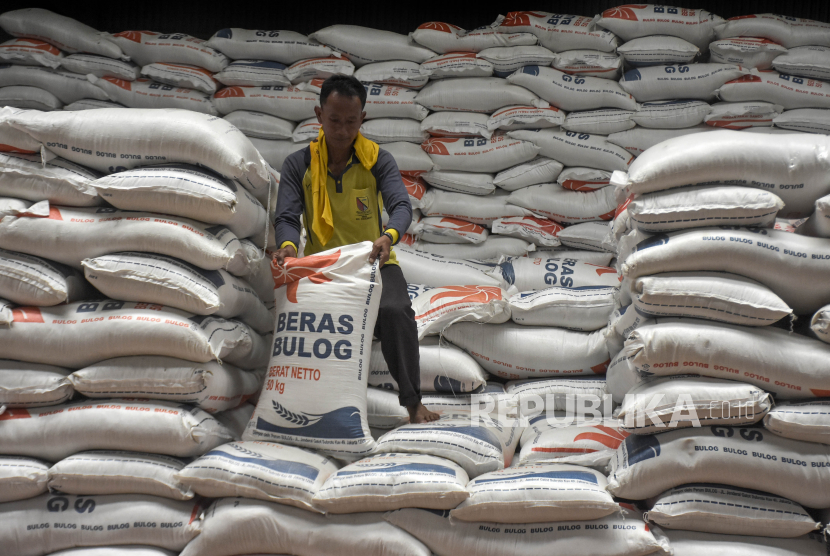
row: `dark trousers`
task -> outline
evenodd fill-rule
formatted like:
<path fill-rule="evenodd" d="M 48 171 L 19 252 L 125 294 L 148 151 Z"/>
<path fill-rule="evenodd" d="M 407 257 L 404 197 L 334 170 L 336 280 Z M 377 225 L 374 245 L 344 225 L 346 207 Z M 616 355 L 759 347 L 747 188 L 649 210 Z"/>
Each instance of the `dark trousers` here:
<path fill-rule="evenodd" d="M 411 406 L 421 401 L 420 385 L 419 346 L 416 325 L 405 278 L 399 266 L 386 264 L 381 268 L 382 290 L 377 321 L 374 334 L 380 341 L 383 355 L 392 376 L 399 386 L 399 401 L 402 406 Z"/>

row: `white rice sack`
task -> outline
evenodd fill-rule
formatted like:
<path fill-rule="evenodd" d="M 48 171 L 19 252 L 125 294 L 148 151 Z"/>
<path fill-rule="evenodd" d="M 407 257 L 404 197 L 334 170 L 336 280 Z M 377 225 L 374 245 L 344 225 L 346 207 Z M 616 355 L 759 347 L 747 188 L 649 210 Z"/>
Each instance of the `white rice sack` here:
<path fill-rule="evenodd" d="M 49 307 L 29 307 L 14 309 L 14 321 L 8 329 L 0 330 L 0 346 L 5 357 L 30 362 L 60 365 L 78 369 L 104 359 L 133 355 L 163 355 L 201 362 L 225 359 L 232 364 L 248 368 L 264 367 L 263 355 L 267 355 L 267 347 L 262 344 L 264 340 L 242 323 L 209 316 L 197 316 L 175 309 L 152 304 L 106 300 L 74 303 Z"/>
<path fill-rule="evenodd" d="M 355 72 L 354 65 L 347 59 L 335 56 L 324 58 L 313 58 L 296 62 L 284 70 L 284 75 L 295 85 L 317 79 L 326 79 L 334 75 L 351 75 Z"/>
<path fill-rule="evenodd" d="M 486 384 L 487 375 L 476 361 L 464 351 L 448 342 L 436 337 L 424 337 L 419 344 L 419 356 L 421 392 L 446 392 L 456 394 L 463 394 L 477 391 Z M 376 341 L 373 344 L 369 380 L 369 385 L 398 390 L 398 385 L 392 377 L 382 353 L 380 343 Z"/>
<path fill-rule="evenodd" d="M 528 32 L 537 36 L 541 45 L 555 52 L 580 49 L 589 49 L 612 53 L 619 44 L 619 40 L 612 32 L 596 27 L 595 19 L 585 16 L 558 14 L 534 11 L 509 12 L 500 25 L 503 31 L 518 32 Z"/>
<path fill-rule="evenodd" d="M 594 191 L 608 186 L 612 172 L 585 167 L 566 167 L 557 177 L 555 181 L 565 189 L 576 191 L 587 192 Z"/>
<path fill-rule="evenodd" d="M 8 410 L 0 416 L 0 422 L 6 421 L 0 429 L 3 454 L 24 455 L 57 461 L 83 450 L 129 450 L 184 457 L 197 456 L 229 440 L 231 432 L 206 413 L 196 408 L 169 402 L 109 399 L 99 402 L 85 401 L 37 409 L 18 409 Z"/>
<path fill-rule="evenodd" d="M 668 100 L 664 101 L 646 102 L 639 106 L 632 119 L 637 125 L 648 128 L 665 129 L 674 129 L 689 128 L 703 123 L 705 118 L 711 111 L 711 107 L 707 102 L 700 100 Z"/>
<path fill-rule="evenodd" d="M 207 46 L 204 40 L 181 33 L 168 33 L 164 34 L 148 31 L 124 31 L 107 37 L 118 45 L 131 60 L 143 67 L 150 64 L 159 62 L 192 65 L 204 68 L 213 73 L 220 72 L 230 61 L 225 55 Z"/>
<path fill-rule="evenodd" d="M 557 236 L 563 227 L 552 220 L 531 216 L 522 216 L 520 217 L 505 217 L 494 220 L 491 225 L 491 230 L 493 234 L 516 238 L 531 242 L 537 246 L 558 247 L 561 243 Z"/>
<path fill-rule="evenodd" d="M 488 122 L 489 118 L 486 114 L 446 111 L 444 112 L 435 112 L 426 117 L 421 123 L 421 129 L 433 136 L 462 137 L 483 137 L 489 139 L 492 135 L 492 131 L 488 129 Z"/>
<path fill-rule="evenodd" d="M 694 44 L 704 51 L 715 36 L 715 29 L 726 21 L 721 17 L 702 9 L 692 9 L 650 4 L 644 5 L 625 5 L 605 10 L 596 22 L 600 27 L 610 30 L 624 41 L 654 35 L 667 35 L 679 37 Z"/>
<path fill-rule="evenodd" d="M 767 39 L 756 37 L 735 37 L 715 41 L 710 44 L 710 61 L 725 64 L 735 64 L 747 68 L 756 68 L 760 70 L 770 69 L 776 58 L 787 53 L 787 49 L 780 45 Z"/>
<path fill-rule="evenodd" d="M 308 146 L 308 143 L 296 143 L 289 138 L 288 140 L 274 140 L 254 138 L 250 138 L 251 142 L 260 153 L 263 159 L 276 170 L 280 170 L 286 158 L 291 154 Z M 293 122 L 290 126 L 293 134 L 294 125 Z M 423 153 L 417 146 L 417 150 Z"/>
<path fill-rule="evenodd" d="M 677 37 L 666 35 L 652 35 L 627 41 L 617 48 L 617 53 L 621 56 L 625 63 L 632 67 L 640 67 L 656 65 L 681 64 L 693 63 L 700 54 L 700 48 L 685 40 Z"/>
<path fill-rule="evenodd" d="M 73 396 L 73 388 L 68 377 L 72 370 L 54 366 L 8 360 L 0 360 L 0 406 L 11 410 L 58 405 L 67 401 Z"/>
<path fill-rule="evenodd" d="M 265 113 L 246 110 L 237 110 L 226 115 L 224 119 L 232 124 L 248 137 L 273 140 L 280 140 L 291 139 L 295 125 L 294 123 Z"/>
<path fill-rule="evenodd" d="M 830 463 L 830 448 L 823 445 L 782 438 L 758 428 L 738 428 L 714 426 L 679 430 L 657 435 L 630 435 L 618 449 L 611 461 L 608 489 L 614 496 L 639 500 L 658 495 L 668 489 L 687 483 L 716 483 L 745 488 L 760 489 L 789 499 L 809 507 L 826 507 L 830 496 L 830 488 L 826 470 Z"/>
<path fill-rule="evenodd" d="M 665 528 L 729 535 L 744 535 L 764 537 L 794 538 L 813 532 L 821 526 L 800 505 L 784 498 L 752 490 L 714 485 L 688 485 L 671 489 L 661 494 L 645 515 L 645 519 Z"/>
<path fill-rule="evenodd" d="M 490 48 L 499 47 L 528 46 L 535 45 L 537 41 L 536 37 L 530 33 L 514 32 L 499 32 L 498 27 L 504 18 L 500 18 L 492 24 L 468 31 L 451 24 L 439 22 L 430 22 L 420 25 L 415 31 L 410 34 L 411 38 L 420 44 L 438 53 L 478 52 Z"/>
<path fill-rule="evenodd" d="M 429 79 L 429 75 L 423 74 L 418 63 L 406 61 L 392 61 L 388 62 L 379 62 L 365 65 L 354 72 L 354 76 L 363 83 L 374 83 L 399 86 L 408 88 L 419 89 L 426 85 Z"/>
<path fill-rule="evenodd" d="M 571 112 L 566 118 L 561 128 L 573 132 L 607 135 L 633 128 L 636 124 L 631 118 L 636 112 L 632 110 L 612 109 L 600 109 L 575 112 Z"/>
<path fill-rule="evenodd" d="M 262 60 L 238 60 L 231 63 L 220 72 L 213 74 L 213 79 L 226 86 L 250 86 L 254 87 L 273 86 L 290 86 L 292 81 L 285 75 L 286 65 L 277 62 Z"/>
<path fill-rule="evenodd" d="M 825 134 L 830 136 L 830 110 L 824 109 L 798 109 L 794 110 L 788 110 L 779 115 L 775 116 L 773 120 L 773 125 L 778 128 L 800 132 Z"/>
<path fill-rule="evenodd" d="M 574 224 L 562 230 L 557 235 L 564 246 L 574 249 L 580 249 L 590 251 L 602 251 L 615 252 L 614 246 L 605 242 L 609 229 L 607 222 L 583 222 L 585 223 Z"/>
<path fill-rule="evenodd" d="M 214 414 L 214 418 L 227 428 L 231 432 L 233 440 L 240 440 L 245 427 L 248 421 L 252 415 L 256 407 L 251 403 L 245 403 L 233 409 Z"/>
<path fill-rule="evenodd" d="M 510 317 L 507 292 L 498 288 L 483 286 L 446 286 L 429 290 L 415 298 L 412 303 L 419 340 L 428 335 L 441 334 L 446 328 L 459 322 L 491 323 L 496 324 L 506 322 Z"/>
<path fill-rule="evenodd" d="M 322 125 L 318 120 L 316 116 L 313 116 L 298 123 L 292 133 L 292 140 L 297 143 L 307 143 L 317 138 Z"/>
<path fill-rule="evenodd" d="M 613 188 L 605 188 L 594 191 L 584 192 L 568 190 L 555 183 L 547 183 L 526 187 L 512 192 L 508 199 L 508 203 L 525 208 L 552 220 L 556 222 L 567 223 L 576 223 L 589 221 L 610 220 L 613 216 L 616 209 L 616 203 Z"/>
<path fill-rule="evenodd" d="M 0 44 L 0 61 L 14 64 L 27 65 L 43 66 L 57 69 L 61 64 L 64 54 L 56 47 L 46 42 L 40 40 L 25 38 L 17 38 Z"/>
<path fill-rule="evenodd" d="M 559 52 L 551 65 L 555 69 L 569 74 L 603 78 L 613 80 L 619 79 L 623 62 L 621 56 L 614 53 L 591 50 L 571 50 L 563 52 Z"/>
<path fill-rule="evenodd" d="M 213 74 L 205 69 L 190 65 L 163 63 L 154 63 L 143 67 L 141 70 L 142 75 L 154 81 L 178 87 L 192 89 L 200 91 L 209 95 L 215 93 L 218 87 L 217 81 L 213 78 Z"/>
<path fill-rule="evenodd" d="M 698 271 L 694 272 L 671 272 L 639 277 L 631 281 L 631 292 L 634 310 L 647 318 L 666 317 L 690 317 L 748 326 L 767 326 L 792 314 L 792 310 L 776 295 L 766 287 L 752 280 L 733 274 Z"/>
<path fill-rule="evenodd" d="M 612 176 L 612 183 L 628 193 L 641 194 L 688 185 L 719 183 L 733 185 L 742 185 L 769 190 L 779 196 L 786 207 L 778 216 L 782 218 L 806 217 L 812 212 L 814 200 L 830 193 L 830 175 L 827 171 L 830 163 L 817 153 L 830 146 L 830 138 L 811 134 L 793 134 L 785 136 L 756 135 L 727 130 L 718 130 L 709 134 L 675 138 L 639 157 L 633 162 L 626 175 Z"/>
<path fill-rule="evenodd" d="M 490 114 L 503 107 L 514 105 L 528 105 L 538 107 L 547 107 L 548 103 L 539 99 L 536 95 L 524 87 L 510 84 L 506 79 L 494 78 L 469 78 L 461 80 L 440 80 L 430 84 L 419 92 L 415 101 L 429 110 L 438 111 L 444 110 L 478 112 Z"/>
<path fill-rule="evenodd" d="M 784 402 L 776 405 L 764 418 L 764 427 L 769 431 L 784 438 L 824 444 L 830 444 L 830 400 L 807 400 L 805 401 Z"/>
<path fill-rule="evenodd" d="M 28 215 L 44 217 L 48 217 L 50 208 L 48 201 L 41 201 L 35 202 L 9 197 L 0 197 L 0 218 L 7 216 L 13 216 Z"/>
<path fill-rule="evenodd" d="M 402 87 L 377 84 L 365 84 L 367 95 L 365 109 L 367 119 L 382 118 L 407 118 L 421 121 L 426 118 L 429 111 L 415 101 L 420 92 Z"/>
<path fill-rule="evenodd" d="M 47 488 L 47 473 L 49 469 L 49 463 L 37 459 L 12 456 L 0 456 L 0 503 L 12 502 L 20 500 L 30 499 L 46 492 Z"/>
<path fill-rule="evenodd" d="M 227 498 L 239 496 L 246 498 L 260 499 L 315 511 L 312 500 L 324 483 L 339 467 L 333 460 L 306 449 L 269 442 L 247 441 L 238 441 L 218 446 L 190 463 L 176 474 L 176 479 L 200 495 L 213 498 Z"/>
<path fill-rule="evenodd" d="M 539 154 L 540 148 L 531 142 L 500 133 L 496 133 L 488 139 L 482 138 L 451 138 L 433 137 L 424 142 L 422 147 L 437 167 L 443 170 L 448 170 L 486 172 L 498 172 L 534 158 Z"/>
<path fill-rule="evenodd" d="M 408 247 L 398 245 L 395 250 L 398 261 L 408 282 L 427 285 L 434 287 L 450 286 L 459 284 L 468 285 L 499 286 L 499 280 L 485 274 L 483 270 L 489 270 L 489 266 L 459 259 L 449 258 L 424 252 L 420 252 Z"/>
<path fill-rule="evenodd" d="M 74 372 L 69 379 L 75 391 L 91 398 L 106 398 L 129 396 L 183 403 L 195 406 L 211 414 L 235 408 L 257 394 L 262 385 L 264 373 L 243 371 L 227 363 L 222 365 L 213 361 L 198 363 L 166 356 L 131 356 L 104 360 Z"/>
<path fill-rule="evenodd" d="M 729 102 L 717 103 L 712 106 L 712 110 L 704 119 L 706 124 L 714 127 L 739 130 L 754 127 L 772 127 L 774 118 L 783 112 L 783 107 L 766 102 L 751 101 L 749 102 Z"/>
<path fill-rule="evenodd" d="M 760 37 L 768 39 L 780 44 L 786 48 L 811 45 L 830 46 L 830 24 L 813 20 L 770 14 L 755 14 L 730 19 L 717 29 L 717 35 L 719 39 L 734 37 Z"/>
<path fill-rule="evenodd" d="M 493 75 L 494 69 L 493 64 L 485 60 L 478 58 L 474 52 L 453 52 L 431 58 L 420 65 L 420 71 L 429 76 L 430 79 L 440 79 L 448 77 L 489 77 Z"/>
<path fill-rule="evenodd" d="M 419 238 L 431 243 L 441 243 L 480 244 L 488 238 L 489 232 L 485 227 L 453 218 L 439 217 L 425 217 L 420 220 L 416 226 L 416 231 Z"/>
<path fill-rule="evenodd" d="M 414 507 L 447 510 L 454 508 L 469 496 L 467 489 L 468 475 L 458 464 L 446 459 L 429 455 L 398 453 L 386 453 L 366 458 L 346 466 L 330 476 L 314 497 L 314 506 L 330 514 L 389 511 L 407 507 Z"/>
<path fill-rule="evenodd" d="M 115 102 L 92 99 L 81 99 L 81 100 L 68 104 L 62 108 L 66 111 L 77 111 L 107 108 L 125 108 L 127 107 Z"/>
<path fill-rule="evenodd" d="M 73 302 L 86 298 L 93 291 L 77 270 L 65 266 L 39 257 L 0 249 L 0 297 L 19 305 L 28 306 L 51 306 L 67 302 Z"/>
<path fill-rule="evenodd" d="M 412 177 L 402 174 L 401 173 L 401 178 L 407 190 L 413 210 L 421 209 L 422 204 L 422 200 L 427 190 L 426 183 L 420 177 Z"/>
<path fill-rule="evenodd" d="M 297 32 L 282 30 L 250 30 L 238 28 L 227 28 L 217 31 L 204 45 L 216 50 L 233 60 L 249 59 L 268 60 L 288 64 L 304 59 L 329 56 L 333 53 L 329 48 L 320 44 Z"/>
<path fill-rule="evenodd" d="M 458 323 L 445 331 L 444 336 L 474 357 L 483 368 L 494 375 L 509 379 L 532 378 L 545 378 L 564 374 L 573 375 L 591 375 L 603 373 L 610 362 L 603 331 L 585 333 L 547 327 L 525 326 L 510 322 L 498 325 L 468 323 Z M 530 345 L 538 346 L 530 352 L 526 347 Z"/>
<path fill-rule="evenodd" d="M 514 138 L 530 141 L 541 148 L 540 155 L 557 160 L 567 166 L 585 166 L 609 171 L 626 170 L 635 158 L 617 145 L 609 143 L 604 136 L 594 135 L 564 131 L 542 129 L 540 130 L 524 130 L 512 131 L 507 134 Z"/>
<path fill-rule="evenodd" d="M 193 491 L 179 481 L 175 475 L 186 465 L 184 460 L 163 455 L 126 451 L 97 450 L 77 453 L 58 462 L 48 470 L 48 487 L 53 491 L 69 494 L 88 495 L 129 494 L 139 494 L 163 497 L 178 500 L 188 500 L 194 497 Z"/>
<path fill-rule="evenodd" d="M 619 287 L 621 278 L 613 268 L 582 261 L 568 256 L 568 250 L 561 253 L 553 253 L 551 257 L 545 256 L 533 258 L 527 257 L 513 259 L 500 264 L 487 274 L 502 280 L 503 287 L 515 286 L 519 292 L 523 292 L 543 290 L 555 286 L 566 288 L 599 287 Z"/>
<path fill-rule="evenodd" d="M 611 397 L 607 390 L 605 378 L 586 377 L 516 380 L 507 382 L 505 392 L 511 397 L 518 408 L 518 415 L 523 418 L 532 418 L 544 413 L 552 415 L 562 415 L 554 412 L 565 412 L 569 415 L 610 415 L 613 406 Z M 596 409 L 601 413 L 593 413 Z"/>
<path fill-rule="evenodd" d="M 510 298 L 509 305 L 512 321 L 518 324 L 533 326 L 548 326 L 588 332 L 601 329 L 607 325 L 609 317 L 615 308 L 617 289 L 612 287 L 589 287 L 573 288 L 554 287 L 534 292 L 519 293 Z"/>
<path fill-rule="evenodd" d="M 689 375 L 677 375 L 671 377 L 647 379 L 629 390 L 616 416 L 620 419 L 624 431 L 639 434 L 663 433 L 674 429 L 712 425 L 745 426 L 759 422 L 772 407 L 772 397 L 759 387 L 739 382 Z"/>
<path fill-rule="evenodd" d="M 61 61 L 60 65 L 67 71 L 84 75 L 92 74 L 98 77 L 112 77 L 129 81 L 134 80 L 139 77 L 141 68 L 132 63 L 94 54 L 78 53 L 64 57 Z"/>
<path fill-rule="evenodd" d="M 625 347 L 631 355 L 630 365 L 643 376 L 669 376 L 691 372 L 715 378 L 736 379 L 761 387 L 774 394 L 780 400 L 827 397 L 830 381 L 827 362 L 830 346 L 817 340 L 771 327 L 745 327 L 727 324 L 718 324 L 696 319 L 678 319 L 643 325 L 630 333 Z"/>
<path fill-rule="evenodd" d="M 0 109 L 0 145 L 4 152 L 24 154 L 40 154 L 42 146 L 40 142 L 31 137 L 26 133 L 12 127 L 5 116 L 18 114 L 27 110 L 20 108 L 16 108 L 12 106 L 2 106 Z M 61 104 L 59 100 L 46 91 L 42 91 L 46 95 L 51 95 L 59 109 Z M 5 96 L 1 94 L 4 90 L 8 91 L 11 88 L 0 88 L 0 97 Z"/>
<path fill-rule="evenodd" d="M 421 46 L 405 35 L 401 35 L 393 32 L 352 25 L 332 25 L 309 35 L 310 38 L 328 46 L 333 50 L 341 53 L 359 67 L 370 63 L 391 60 L 402 60 L 420 63 L 434 56 L 435 52 Z"/>
<path fill-rule="evenodd" d="M 63 103 L 67 104 L 86 98 L 102 100 L 107 100 L 109 96 L 100 89 L 88 81 L 86 77 L 69 72 L 45 68 L 37 66 L 7 65 L 0 66 L 0 86 L 4 87 L 11 86 L 24 86 L 40 88 L 51 93 Z"/>
<path fill-rule="evenodd" d="M 566 114 L 558 108 L 551 106 L 546 107 L 526 106 L 508 106 L 492 112 L 487 122 L 487 130 L 505 130 L 557 128 L 564 122 Z"/>
<path fill-rule="evenodd" d="M 49 556 L 120 556 L 127 554 L 130 556 L 177 556 L 173 552 L 159 548 L 146 546 L 128 545 L 129 546 L 107 547 L 75 548 L 54 552 Z"/>
<path fill-rule="evenodd" d="M 639 102 L 675 99 L 688 99 L 711 100 L 725 83 L 746 76 L 749 71 L 736 65 L 713 63 L 701 63 L 699 64 L 676 64 L 632 69 L 624 74 L 620 82 L 621 87 Z M 766 100 L 753 98 L 740 100 Z"/>
<path fill-rule="evenodd" d="M 46 200 L 53 204 L 73 206 L 95 206 L 103 203 L 91 183 L 102 176 L 98 173 L 64 159 L 55 157 L 43 164 L 39 154 L 23 154 L 7 152 L 0 154 L 0 194 L 32 201 Z"/>
<path fill-rule="evenodd" d="M 776 70 L 782 73 L 804 77 L 819 79 L 826 81 L 830 79 L 830 45 L 826 46 L 804 46 L 792 48 L 773 60 L 772 65 Z"/>
<path fill-rule="evenodd" d="M 415 250 L 455 259 L 470 259 L 482 261 L 500 260 L 504 257 L 524 257 L 530 252 L 535 250 L 535 245 L 523 239 L 510 237 L 505 237 L 491 234 L 482 242 L 476 244 L 464 243 L 434 243 L 427 241 L 419 241 L 411 245 Z"/>
<path fill-rule="evenodd" d="M 626 110 L 636 110 L 636 102 L 629 92 L 623 91 L 617 83 L 607 79 L 569 74 L 552 68 L 541 66 L 526 66 L 507 77 L 508 82 L 528 89 L 553 106 L 567 111 L 580 110 L 592 110 L 602 108 L 618 108 Z"/>
<path fill-rule="evenodd" d="M 203 532 L 183 550 L 180 556 L 231 556 L 239 554 L 330 554 L 332 549 L 332 539 L 337 539 L 337 552 L 342 556 L 430 556 L 430 550 L 414 537 L 399 528 L 384 521 L 380 513 L 362 513 L 339 516 L 327 516 L 261 500 L 224 498 L 216 501 L 205 511 Z"/>
<path fill-rule="evenodd" d="M 493 178 L 493 184 L 506 191 L 514 191 L 532 185 L 555 182 L 563 169 L 562 163 L 552 159 L 544 157 L 538 157 L 531 160 L 501 171 Z"/>
<path fill-rule="evenodd" d="M 646 151 L 654 146 L 670 139 L 703 132 L 716 131 L 716 128 L 703 124 L 694 127 L 679 129 L 653 129 L 642 127 L 636 127 L 630 130 L 615 133 L 608 136 L 607 141 L 615 145 L 622 147 L 629 153 L 637 157 L 641 155 Z"/>
<path fill-rule="evenodd" d="M 824 556 L 827 548 L 818 535 L 812 535 L 794 539 L 785 539 L 765 538 L 754 536 L 727 535 L 667 529 L 662 532 L 669 542 L 676 556 L 697 556 L 702 552 L 709 556 Z"/>
<path fill-rule="evenodd" d="M 431 188 L 424 196 L 422 200 L 422 213 L 427 216 L 436 216 L 451 217 L 481 225 L 490 226 L 495 219 L 506 217 L 532 215 L 529 210 L 506 202 L 509 196 L 506 192 L 496 191 L 493 195 L 473 196 L 461 193 L 449 192 Z"/>
<path fill-rule="evenodd" d="M 428 139 L 428 134 L 422 130 L 421 122 L 417 120 L 409 118 L 379 118 L 365 121 L 361 127 L 361 132 L 367 139 L 381 144 L 393 142 L 410 142 L 419 144 Z"/>
<path fill-rule="evenodd" d="M 764 101 L 773 103 L 781 106 L 785 109 L 814 108 L 830 108 L 830 92 L 826 88 L 824 82 L 808 78 L 798 77 L 772 71 L 764 71 L 752 70 L 752 73 L 725 83 L 715 92 L 718 98 L 724 101 L 734 102 L 747 101 Z"/>
<path fill-rule="evenodd" d="M 0 27 L 9 34 L 15 37 L 31 38 L 47 42 L 68 53 L 87 52 L 113 58 L 122 58 L 123 54 L 119 47 L 104 34 L 74 19 L 41 8 L 29 8 L 5 12 L 0 18 Z"/>
<path fill-rule="evenodd" d="M 63 107 L 63 103 L 54 95 L 50 92 L 36 87 L 24 86 L 7 86 L 5 87 L 0 87 L 0 106 L 7 108 L 14 108 L 30 110 L 47 111 L 52 111 L 59 110 Z"/>
<path fill-rule="evenodd" d="M 221 89 L 211 97 L 213 104 L 220 113 L 225 115 L 237 110 L 249 110 L 266 113 L 284 119 L 294 121 L 300 121 L 314 116 L 314 107 L 319 105 L 319 95 L 315 93 L 302 91 L 295 87 L 248 87 L 234 86 Z"/>
<path fill-rule="evenodd" d="M 482 58 L 492 63 L 494 67 L 494 75 L 498 77 L 505 77 L 526 66 L 550 66 L 557 56 L 553 52 L 542 46 L 536 45 L 532 46 L 508 46 L 488 48 L 477 53 L 477 57 Z"/>
<path fill-rule="evenodd" d="M 615 419 L 602 419 L 598 411 L 592 417 L 575 415 L 556 415 L 552 412 L 539 415 L 531 419 L 521 438 L 520 465 L 547 463 L 569 463 L 603 470 L 615 452 L 629 434 L 620 428 L 622 423 Z"/>

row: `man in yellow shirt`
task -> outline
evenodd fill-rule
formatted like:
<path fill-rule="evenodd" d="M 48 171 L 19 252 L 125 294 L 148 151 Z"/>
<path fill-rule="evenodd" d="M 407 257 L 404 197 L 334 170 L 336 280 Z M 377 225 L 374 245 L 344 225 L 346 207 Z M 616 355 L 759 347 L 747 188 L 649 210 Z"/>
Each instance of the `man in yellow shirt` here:
<path fill-rule="evenodd" d="M 391 374 L 399 386 L 399 402 L 408 409 L 412 424 L 437 420 L 439 415 L 426 409 L 421 402 L 419 356 L 417 329 L 405 279 L 391 248 L 411 224 L 413 209 L 393 156 L 359 133 L 365 117 L 366 90 L 355 77 L 338 75 L 326 80 L 321 87 L 320 104 L 315 111 L 322 128 L 316 141 L 287 158 L 282 167 L 274 231 L 279 248 L 272 258 L 281 267 L 287 257 L 296 257 L 303 223 L 307 239 L 304 254 L 309 255 L 341 246 L 369 240 L 375 242 L 369 260 L 373 263 L 379 258 L 383 286 L 375 331 Z M 382 227 L 381 212 L 384 205 L 389 215 L 386 231 Z"/>

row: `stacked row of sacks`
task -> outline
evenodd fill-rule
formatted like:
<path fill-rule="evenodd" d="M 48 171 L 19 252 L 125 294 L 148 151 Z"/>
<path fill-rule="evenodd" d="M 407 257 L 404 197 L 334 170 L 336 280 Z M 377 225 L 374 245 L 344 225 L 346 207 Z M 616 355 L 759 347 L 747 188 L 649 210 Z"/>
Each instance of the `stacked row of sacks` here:
<path fill-rule="evenodd" d="M 10 554 L 48 554 L 78 546 L 147 545 L 137 554 L 177 554 L 200 532 L 203 503 L 194 498 L 194 490 L 170 478 L 193 459 L 240 437 L 263 382 L 274 318 L 262 299 L 273 299 L 273 278 L 263 271 L 259 245 L 266 239 L 265 210 L 253 194 L 271 187 L 272 171 L 247 139 L 223 120 L 183 110 L 143 110 L 123 109 L 52 113 L 4 108 L 0 114 L 1 143 L 7 147 L 0 172 L 0 317 L 0 492 L 1 536 Z"/>

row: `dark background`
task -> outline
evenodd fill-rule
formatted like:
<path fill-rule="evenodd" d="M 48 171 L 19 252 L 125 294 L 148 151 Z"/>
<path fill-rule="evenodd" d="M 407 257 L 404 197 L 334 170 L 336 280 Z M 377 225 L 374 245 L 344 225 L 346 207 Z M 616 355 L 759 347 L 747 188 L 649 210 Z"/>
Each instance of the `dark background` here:
<path fill-rule="evenodd" d="M 205 39 L 221 28 L 234 27 L 253 29 L 292 30 L 307 34 L 332 24 L 352 24 L 404 33 L 412 32 L 419 24 L 429 21 L 443 21 L 468 29 L 492 23 L 498 15 L 511 11 L 530 10 L 593 16 L 608 8 L 625 3 L 637 3 L 632 0 L 592 0 L 582 1 L 504 0 L 500 2 L 488 2 L 480 0 L 455 1 L 415 0 L 347 0 L 343 1 L 309 0 L 224 0 L 220 2 L 199 2 L 147 0 L 111 0 L 104 2 L 89 0 L 74 0 L 27 2 L 10 0 L 0 3 L 0 10 L 5 11 L 27 7 L 42 7 L 79 20 L 101 31 L 147 30 L 162 32 L 181 32 Z M 670 2 L 674 6 L 706 9 L 726 18 L 757 13 L 775 13 L 830 22 L 830 0 L 701 0 Z"/>

